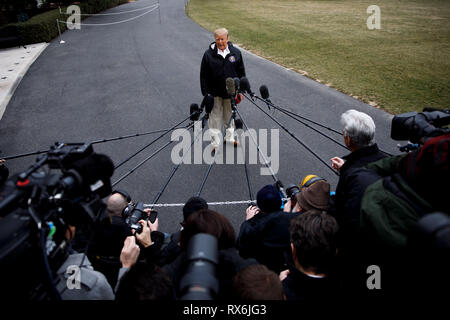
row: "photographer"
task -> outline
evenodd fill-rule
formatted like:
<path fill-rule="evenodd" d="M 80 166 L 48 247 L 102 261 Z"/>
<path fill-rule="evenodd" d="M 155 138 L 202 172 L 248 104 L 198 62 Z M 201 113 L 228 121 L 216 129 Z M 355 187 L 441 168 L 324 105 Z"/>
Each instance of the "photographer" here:
<path fill-rule="evenodd" d="M 101 272 L 94 270 L 89 260 L 84 254 L 80 253 L 72 252 L 67 258 L 57 272 L 57 284 L 56 288 L 60 294 L 62 300 L 114 300 L 114 294 L 112 289 L 106 278 Z M 69 231 L 66 234 L 70 243 L 71 237 L 75 235 L 75 227 L 69 226 L 70 233 Z M 74 277 L 75 282 L 73 283 L 70 277 Z M 68 285 L 72 282 L 72 286 Z"/>
<path fill-rule="evenodd" d="M 180 245 L 182 252 L 172 263 L 164 266 L 163 269 L 171 278 L 177 290 L 177 298 L 183 297 L 183 292 L 180 292 L 180 288 L 181 280 L 185 274 L 189 263 L 187 259 L 187 250 L 190 240 L 196 235 L 200 233 L 205 233 L 213 236 L 217 239 L 218 247 L 218 260 L 216 274 L 219 284 L 219 289 L 214 299 L 221 300 L 228 299 L 231 295 L 233 278 L 238 271 L 249 265 L 258 263 L 253 259 L 245 259 L 240 256 L 235 247 L 235 232 L 230 222 L 226 217 L 215 211 L 203 209 L 195 212 L 190 215 L 185 222 L 184 228 L 181 232 Z"/>
<path fill-rule="evenodd" d="M 278 191 L 273 185 L 267 185 L 258 191 L 257 196 L 257 206 L 252 206 L 246 209 L 246 220 L 242 223 L 237 241 L 237 247 L 241 256 L 245 258 L 254 258 L 260 263 L 265 265 L 270 269 L 278 273 L 283 270 L 291 258 L 290 250 L 289 227 L 290 220 L 299 213 L 286 213 L 281 210 L 282 200 Z"/>
<path fill-rule="evenodd" d="M 301 188 L 298 188 L 298 192 L 294 196 L 294 208 L 291 209 L 292 205 L 292 199 L 288 200 L 283 208 L 284 212 L 295 212 L 299 213 L 308 211 L 313 209 L 321 211 L 328 211 L 330 204 L 330 184 L 324 179 L 314 175 L 307 175 L 302 181 Z"/>
<path fill-rule="evenodd" d="M 162 250 L 161 255 L 164 260 L 164 264 L 168 264 L 174 261 L 182 251 L 180 244 L 181 231 L 178 231 L 170 235 L 170 242 Z M 185 224 L 189 216 L 193 213 L 200 210 L 204 209 L 208 209 L 208 205 L 206 201 L 200 197 L 195 196 L 188 199 L 188 200 L 183 207 L 183 221 L 181 222 L 182 228 Z"/>
<path fill-rule="evenodd" d="M 143 227 L 143 231 L 139 234 L 136 233 L 135 236 L 130 236 L 125 239 L 123 248 L 120 257 L 122 267 L 119 272 L 116 290 L 116 301 L 123 301 L 158 300 L 173 300 L 174 298 L 172 281 L 159 266 L 151 262 L 152 256 L 160 249 L 153 241 L 151 237 L 152 230 L 156 231 L 158 227 L 156 220 L 153 225 L 148 221 L 140 221 Z M 138 264 L 138 259 L 141 253 L 149 260 Z M 136 244 L 136 240 L 143 248 L 142 252 L 140 246 Z"/>

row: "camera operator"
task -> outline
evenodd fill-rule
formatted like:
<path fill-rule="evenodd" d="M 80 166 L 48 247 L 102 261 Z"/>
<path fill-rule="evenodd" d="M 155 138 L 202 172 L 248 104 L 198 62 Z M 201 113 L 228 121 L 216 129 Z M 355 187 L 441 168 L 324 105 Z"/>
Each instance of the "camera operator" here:
<path fill-rule="evenodd" d="M 295 212 L 299 213 L 314 209 L 321 211 L 328 211 L 330 204 L 330 184 L 322 178 L 314 175 L 307 175 L 302 181 L 301 189 L 295 194 L 295 206 L 291 210 L 292 204 L 292 200 L 290 199 L 287 201 L 283 209 L 286 212 Z"/>
<path fill-rule="evenodd" d="M 246 220 L 241 225 L 239 235 L 237 241 L 237 247 L 241 256 L 245 258 L 254 258 L 260 263 L 265 265 L 270 269 L 278 273 L 286 268 L 286 264 L 291 259 L 289 233 L 289 224 L 291 219 L 299 213 L 286 213 L 281 210 L 282 200 L 276 187 L 272 185 L 267 185 L 258 191 L 257 196 L 257 206 L 250 206 L 246 211 Z"/>
<path fill-rule="evenodd" d="M 236 240 L 234 228 L 228 219 L 220 213 L 208 209 L 204 209 L 195 212 L 189 215 L 181 232 L 180 245 L 182 252 L 173 262 L 163 267 L 163 268 L 171 278 L 177 290 L 177 298 L 182 297 L 184 293 L 180 290 L 181 281 L 186 272 L 189 263 L 187 255 L 187 250 L 190 240 L 196 235 L 200 233 L 205 233 L 213 236 L 217 239 L 218 259 L 216 274 L 219 285 L 218 292 L 212 298 L 219 300 L 229 299 L 232 293 L 232 282 L 233 278 L 238 271 L 252 264 L 257 264 L 256 260 L 252 259 L 245 259 L 241 257 L 235 247 Z"/>
<path fill-rule="evenodd" d="M 419 219 L 431 212 L 439 211 L 449 214 L 448 197 L 450 190 L 448 182 L 450 177 L 448 151 L 450 144 L 450 133 L 430 139 L 419 149 L 408 154 L 390 157 L 369 164 L 365 167 L 357 169 L 353 173 L 354 188 L 358 188 L 361 197 L 360 206 L 360 222 L 357 236 L 353 238 L 353 244 L 347 241 L 343 249 L 347 254 L 345 262 L 350 263 L 361 262 L 359 273 L 362 274 L 367 266 L 376 263 L 383 271 L 384 276 L 383 280 L 385 293 L 395 295 L 399 293 L 410 294 L 417 291 L 410 279 L 421 277 L 422 270 L 416 270 L 415 266 L 417 257 L 415 252 L 411 252 L 407 245 L 410 236 Z M 361 287 L 365 288 L 365 283 L 359 283 Z M 344 268 L 350 271 L 346 264 Z M 432 270 L 437 267 L 429 266 Z"/>
<path fill-rule="evenodd" d="M 72 252 L 58 270 L 57 273 L 57 283 L 56 288 L 60 294 L 62 300 L 114 300 L 114 294 L 112 288 L 106 278 L 101 272 L 94 270 L 94 269 L 89 260 L 84 254 L 72 251 Z M 68 226 L 70 231 L 65 234 L 69 243 L 75 234 L 76 228 L 72 226 Z M 74 286 L 68 286 L 70 282 Z M 74 281 L 70 279 L 73 276 Z"/>

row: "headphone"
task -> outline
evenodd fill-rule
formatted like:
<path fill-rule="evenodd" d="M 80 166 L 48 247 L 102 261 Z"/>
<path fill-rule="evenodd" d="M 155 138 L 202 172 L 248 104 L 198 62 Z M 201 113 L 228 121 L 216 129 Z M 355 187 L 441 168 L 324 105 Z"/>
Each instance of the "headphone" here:
<path fill-rule="evenodd" d="M 307 175 L 302 181 L 300 184 L 300 189 L 307 188 L 316 182 L 321 180 L 326 181 L 326 180 L 316 175 Z"/>

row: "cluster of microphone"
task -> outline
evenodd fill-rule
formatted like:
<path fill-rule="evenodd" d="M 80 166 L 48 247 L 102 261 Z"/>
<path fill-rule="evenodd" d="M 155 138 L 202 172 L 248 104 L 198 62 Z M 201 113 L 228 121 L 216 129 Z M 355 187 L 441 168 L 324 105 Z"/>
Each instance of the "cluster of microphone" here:
<path fill-rule="evenodd" d="M 246 77 L 239 78 L 235 77 L 236 78 L 227 77 L 225 83 L 227 92 L 231 102 L 233 108 L 242 101 L 242 97 L 241 93 L 248 93 L 254 101 L 255 94 L 252 92 L 250 84 Z M 204 109 L 205 113 L 202 119 L 203 121 L 207 120 L 214 106 L 214 98 L 211 94 L 206 94 L 203 99 L 201 103 L 200 108 L 197 103 L 190 104 L 190 121 L 198 121 Z M 261 97 L 267 104 L 270 110 L 270 104 L 272 104 L 269 98 L 269 93 L 268 89 L 266 85 L 262 85 L 259 89 Z"/>

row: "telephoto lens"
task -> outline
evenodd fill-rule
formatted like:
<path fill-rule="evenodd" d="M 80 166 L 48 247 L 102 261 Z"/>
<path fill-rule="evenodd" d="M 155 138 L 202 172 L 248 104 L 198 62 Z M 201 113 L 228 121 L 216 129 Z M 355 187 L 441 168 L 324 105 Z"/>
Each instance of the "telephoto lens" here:
<path fill-rule="evenodd" d="M 218 263 L 218 242 L 216 238 L 209 234 L 201 233 L 193 236 L 188 243 L 187 253 L 186 257 L 188 262 L 188 266 L 185 273 L 180 282 L 180 292 L 183 300 L 213 300 L 217 294 L 219 289 L 219 283 L 216 274 L 216 267 Z"/>

